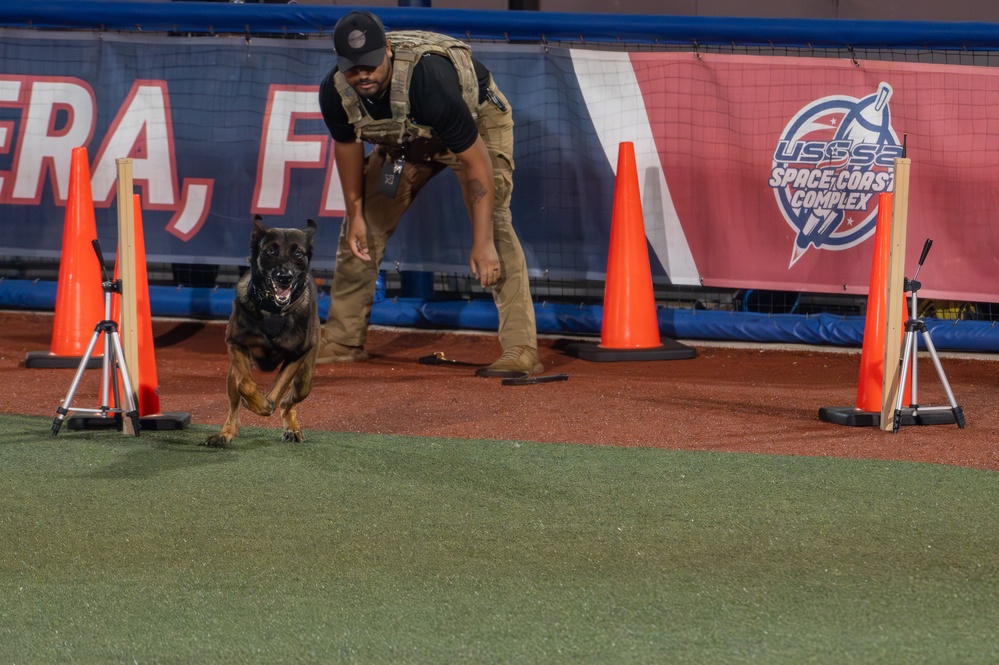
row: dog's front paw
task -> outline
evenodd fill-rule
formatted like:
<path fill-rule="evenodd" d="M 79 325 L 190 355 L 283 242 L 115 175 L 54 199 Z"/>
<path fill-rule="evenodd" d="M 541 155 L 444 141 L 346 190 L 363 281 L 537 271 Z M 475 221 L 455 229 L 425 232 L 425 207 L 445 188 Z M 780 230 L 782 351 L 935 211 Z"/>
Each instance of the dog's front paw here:
<path fill-rule="evenodd" d="M 217 435 L 209 436 L 202 445 L 207 447 L 220 448 L 228 448 L 231 440 L 221 434 Z"/>
<path fill-rule="evenodd" d="M 286 430 L 283 432 L 282 441 L 290 443 L 299 443 L 305 441 L 304 433 L 299 430 L 291 431 L 293 430 Z"/>

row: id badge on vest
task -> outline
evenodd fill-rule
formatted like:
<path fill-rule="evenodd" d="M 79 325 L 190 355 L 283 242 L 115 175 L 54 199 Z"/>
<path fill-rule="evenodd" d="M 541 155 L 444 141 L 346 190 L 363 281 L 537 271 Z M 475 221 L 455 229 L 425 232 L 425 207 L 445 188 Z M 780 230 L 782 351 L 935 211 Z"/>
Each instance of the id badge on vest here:
<path fill-rule="evenodd" d="M 394 198 L 398 190 L 402 175 L 403 168 L 405 164 L 405 160 L 402 158 L 394 161 L 385 161 L 380 170 L 379 180 L 377 192 L 390 198 Z"/>

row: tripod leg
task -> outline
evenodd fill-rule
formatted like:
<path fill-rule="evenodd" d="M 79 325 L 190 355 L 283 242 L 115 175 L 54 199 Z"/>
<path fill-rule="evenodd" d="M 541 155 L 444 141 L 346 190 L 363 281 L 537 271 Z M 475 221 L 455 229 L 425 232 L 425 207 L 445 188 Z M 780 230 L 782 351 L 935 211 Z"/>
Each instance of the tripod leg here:
<path fill-rule="evenodd" d="M 82 357 L 70 386 L 64 399 L 60 406 L 56 408 L 57 414 L 51 426 L 52 435 L 57 436 L 66 417 L 70 412 L 72 401 L 97 342 L 100 334 L 100 324 L 94 332 Z"/>
<path fill-rule="evenodd" d="M 893 412 L 892 433 L 897 433 L 901 425 L 902 407 L 906 377 L 915 346 L 915 331 L 909 328 L 907 324 L 900 360 L 900 367 L 895 396 L 895 407 Z"/>
<path fill-rule="evenodd" d="M 958 405 L 942 366 L 928 330 L 924 328 L 922 332 L 923 339 L 936 370 L 947 398 L 956 422 L 959 428 L 965 427 L 965 421 L 962 408 Z"/>
<path fill-rule="evenodd" d="M 123 431 L 123 426 L 122 417 L 123 409 L 119 378 L 118 372 L 120 371 L 120 360 L 116 357 L 110 337 L 107 342 L 108 348 L 108 358 L 115 358 L 110 369 L 109 390 L 111 394 L 110 399 L 113 406 L 113 416 L 116 431 Z"/>
<path fill-rule="evenodd" d="M 100 403 L 102 407 L 107 407 L 111 406 L 118 407 L 117 403 L 113 403 L 109 401 L 109 386 L 113 378 L 112 348 L 109 334 L 105 331 L 103 343 L 103 351 L 104 355 L 101 370 L 101 376 Z M 106 316 L 110 322 L 110 312 Z"/>

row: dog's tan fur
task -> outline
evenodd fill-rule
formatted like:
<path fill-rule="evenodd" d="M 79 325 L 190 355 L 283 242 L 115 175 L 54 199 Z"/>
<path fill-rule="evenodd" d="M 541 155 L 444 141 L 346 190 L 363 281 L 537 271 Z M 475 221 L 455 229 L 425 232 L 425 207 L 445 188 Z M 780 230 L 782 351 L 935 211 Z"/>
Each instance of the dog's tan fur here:
<path fill-rule="evenodd" d="M 257 215 L 251 237 L 250 269 L 239 280 L 226 334 L 230 366 L 226 380 L 229 403 L 228 416 L 220 432 L 207 438 L 205 446 L 226 447 L 240 433 L 239 403 L 257 415 L 270 416 L 280 402 L 284 441 L 299 442 L 305 440 L 297 419 L 296 405 L 310 394 L 316 358 L 319 351 L 321 326 L 319 321 L 316 285 L 309 272 L 316 223 L 310 219 L 306 230 L 266 228 Z M 264 371 L 279 370 L 273 385 L 266 394 L 262 393 L 253 377 L 254 366 Z"/>

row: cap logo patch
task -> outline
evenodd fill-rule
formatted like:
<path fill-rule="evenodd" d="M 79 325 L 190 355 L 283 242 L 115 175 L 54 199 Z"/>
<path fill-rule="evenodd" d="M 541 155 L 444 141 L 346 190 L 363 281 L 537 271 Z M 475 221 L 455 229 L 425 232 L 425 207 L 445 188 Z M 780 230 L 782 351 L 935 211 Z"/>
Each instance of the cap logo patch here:
<path fill-rule="evenodd" d="M 360 30 L 352 30 L 348 36 L 348 45 L 354 49 L 360 49 L 365 45 L 366 41 L 365 32 Z"/>

